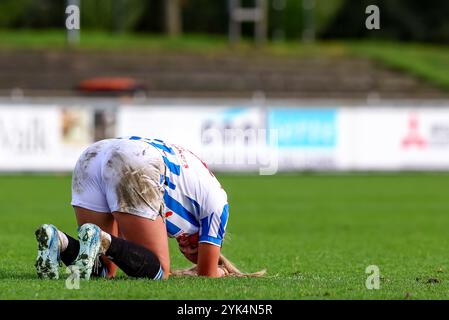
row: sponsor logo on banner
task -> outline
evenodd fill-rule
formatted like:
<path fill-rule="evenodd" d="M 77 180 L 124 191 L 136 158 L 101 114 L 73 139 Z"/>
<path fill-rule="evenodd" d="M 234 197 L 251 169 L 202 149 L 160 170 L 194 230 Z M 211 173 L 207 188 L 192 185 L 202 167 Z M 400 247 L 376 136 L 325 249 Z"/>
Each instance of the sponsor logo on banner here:
<path fill-rule="evenodd" d="M 82 150 L 91 142 L 92 131 L 90 125 L 90 111 L 85 108 L 62 108 L 58 106 L 28 105 L 1 105 L 0 110 L 0 170 L 11 171 L 71 171 Z"/>
<path fill-rule="evenodd" d="M 268 130 L 277 132 L 279 153 L 279 167 L 286 170 L 307 169 L 336 169 L 337 128 L 337 109 L 315 108 L 311 109 L 289 108 L 274 108 L 269 110 L 268 115 Z"/>
<path fill-rule="evenodd" d="M 430 149 L 436 149 L 449 148 L 449 119 L 445 121 L 434 119 L 427 119 L 426 124 L 425 122 L 426 128 L 422 124 L 422 117 L 417 113 L 410 113 L 408 116 L 407 132 L 402 140 L 401 145 L 402 149 L 407 150 L 414 148 L 423 150 Z"/>
<path fill-rule="evenodd" d="M 278 131 L 278 139 L 279 147 L 292 148 L 335 148 L 337 141 L 336 115 L 337 111 L 333 109 L 272 109 L 269 113 L 269 119 L 268 123 L 270 128 Z"/>
<path fill-rule="evenodd" d="M 9 159 L 14 162 L 13 158 L 21 157 L 44 156 L 52 152 L 55 148 L 58 131 L 58 127 L 56 121 L 58 118 L 57 109 L 51 107 L 34 109 L 33 107 L 23 106 L 14 106 L 10 107 L 4 107 L 0 108 L 0 153 L 2 156 L 2 160 Z"/>
<path fill-rule="evenodd" d="M 427 145 L 427 141 L 422 136 L 420 131 L 419 120 L 418 116 L 415 114 L 411 114 L 409 115 L 408 124 L 408 131 L 406 135 L 402 140 L 401 146 L 402 144 L 403 149 L 407 149 L 412 147 L 416 147 L 421 149 L 425 147 Z"/>
<path fill-rule="evenodd" d="M 48 151 L 49 145 L 46 123 L 38 116 L 27 116 L 22 119 L 18 118 L 15 114 L 11 113 L 7 114 L 3 113 L 0 118 L 0 147 L 1 153 L 8 153 L 17 155 L 38 154 L 44 154 Z"/>

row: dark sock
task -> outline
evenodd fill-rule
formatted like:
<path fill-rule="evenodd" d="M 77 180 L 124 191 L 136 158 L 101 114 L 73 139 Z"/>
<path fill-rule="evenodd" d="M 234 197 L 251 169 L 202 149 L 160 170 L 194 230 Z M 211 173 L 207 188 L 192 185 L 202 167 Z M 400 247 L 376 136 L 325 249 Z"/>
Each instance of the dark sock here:
<path fill-rule="evenodd" d="M 66 250 L 63 252 L 61 252 L 60 257 L 62 261 L 66 266 L 70 266 L 75 260 L 78 255 L 80 247 L 79 241 L 75 239 L 68 235 L 69 234 L 63 233 L 67 236 L 68 240 L 68 244 Z"/>
<path fill-rule="evenodd" d="M 106 253 L 117 266 L 129 276 L 139 278 L 160 279 L 163 274 L 159 260 L 153 252 L 142 246 L 123 239 L 118 238 L 111 235 L 111 243 L 109 248 Z"/>
<path fill-rule="evenodd" d="M 72 265 L 78 255 L 80 247 L 79 241 L 64 233 L 68 239 L 68 244 L 66 250 L 59 255 L 63 263 L 67 266 Z M 97 260 L 98 265 L 92 272 L 91 277 L 106 277 L 107 273 L 107 268 L 103 263 L 101 259 Z"/>

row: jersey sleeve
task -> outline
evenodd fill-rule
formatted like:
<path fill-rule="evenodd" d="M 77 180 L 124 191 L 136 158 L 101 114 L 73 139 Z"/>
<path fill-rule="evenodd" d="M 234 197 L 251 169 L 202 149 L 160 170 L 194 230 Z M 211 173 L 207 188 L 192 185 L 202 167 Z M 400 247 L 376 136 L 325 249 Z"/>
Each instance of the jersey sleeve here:
<path fill-rule="evenodd" d="M 221 247 L 224 238 L 228 220 L 229 214 L 229 206 L 227 202 L 226 195 L 223 190 L 224 195 L 217 195 L 208 198 L 209 205 L 205 209 L 202 213 L 200 217 L 199 240 L 198 242 L 207 243 Z"/>

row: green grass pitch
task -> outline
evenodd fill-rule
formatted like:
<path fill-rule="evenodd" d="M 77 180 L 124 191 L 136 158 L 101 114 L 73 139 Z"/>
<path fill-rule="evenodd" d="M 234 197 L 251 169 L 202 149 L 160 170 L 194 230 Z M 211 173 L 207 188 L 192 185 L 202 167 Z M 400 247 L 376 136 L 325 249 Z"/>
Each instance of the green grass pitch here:
<path fill-rule="evenodd" d="M 76 229 L 73 211 L 70 205 L 70 176 L 0 176 L 0 299 L 407 299 L 449 299 L 449 174 L 304 175 L 249 176 L 224 175 L 219 177 L 229 196 L 230 206 L 230 217 L 224 253 L 242 269 L 247 272 L 268 268 L 268 276 L 258 279 L 227 278 L 223 279 L 173 278 L 166 281 L 155 281 L 128 279 L 122 273 L 114 280 L 99 279 L 81 283 L 80 290 L 70 290 L 65 287 L 65 268 L 61 267 L 62 280 L 54 281 L 37 279 L 33 267 L 36 251 L 34 231 L 40 223 L 52 223 L 74 236 Z M 381 279 L 379 290 L 367 290 L 365 268 L 371 264 L 380 267 Z M 185 267 L 189 265 L 178 251 L 173 239 L 171 243 L 172 267 Z"/>

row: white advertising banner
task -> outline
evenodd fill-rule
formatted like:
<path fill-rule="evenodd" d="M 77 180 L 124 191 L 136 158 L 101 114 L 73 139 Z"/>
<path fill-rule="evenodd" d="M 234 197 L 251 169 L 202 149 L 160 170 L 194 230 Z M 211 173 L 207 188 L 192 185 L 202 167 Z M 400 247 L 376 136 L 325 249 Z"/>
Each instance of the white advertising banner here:
<path fill-rule="evenodd" d="M 125 105 L 118 108 L 116 129 L 110 136 L 138 136 L 161 139 L 187 147 L 203 159 L 213 169 L 227 171 L 258 171 L 269 175 L 279 171 L 300 170 L 449 170 L 449 107 L 365 107 L 282 107 L 270 108 L 219 106 L 202 107 L 194 105 L 176 106 L 139 106 Z M 82 151 L 93 141 L 93 110 L 87 106 L 0 105 L 0 171 L 71 171 Z"/>
<path fill-rule="evenodd" d="M 80 153 L 91 142 L 90 118 L 90 112 L 86 109 L 75 109 L 69 108 L 65 109 L 57 106 L 17 105 L 0 105 L 0 171 L 71 171 Z"/>

